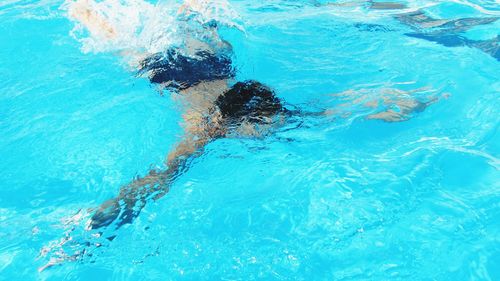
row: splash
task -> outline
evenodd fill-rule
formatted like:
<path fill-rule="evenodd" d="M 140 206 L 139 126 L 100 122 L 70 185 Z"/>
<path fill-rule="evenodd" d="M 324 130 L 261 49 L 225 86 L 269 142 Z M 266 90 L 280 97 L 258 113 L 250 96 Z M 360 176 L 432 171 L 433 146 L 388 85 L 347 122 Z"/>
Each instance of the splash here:
<path fill-rule="evenodd" d="M 206 24 L 215 21 L 223 25 L 237 28 L 242 30 L 242 26 L 238 23 L 239 19 L 239 14 L 235 11 L 227 0 L 186 0 L 180 7 L 178 13 L 188 15 L 193 15 L 195 20 L 202 24 Z"/>
<path fill-rule="evenodd" d="M 133 59 L 164 51 L 172 46 L 179 46 L 188 37 L 204 37 L 197 34 L 192 34 L 194 29 L 199 33 L 199 29 L 192 27 L 215 22 L 221 25 L 232 27 L 241 27 L 237 23 L 238 15 L 232 8 L 227 1 L 223 0 L 186 1 L 181 5 L 175 1 L 161 1 L 155 4 L 140 0 L 105 0 L 97 2 L 90 0 L 66 0 L 61 8 L 65 11 L 68 18 L 76 24 L 70 34 L 81 43 L 83 53 L 98 53 L 105 52 L 118 53 Z"/>

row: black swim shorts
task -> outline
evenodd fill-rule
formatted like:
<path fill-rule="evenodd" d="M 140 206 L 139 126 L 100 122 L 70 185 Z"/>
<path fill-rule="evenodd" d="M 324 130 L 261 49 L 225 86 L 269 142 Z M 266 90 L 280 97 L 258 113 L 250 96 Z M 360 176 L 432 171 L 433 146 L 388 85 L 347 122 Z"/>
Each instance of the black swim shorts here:
<path fill-rule="evenodd" d="M 223 54 L 217 54 L 207 51 L 197 51 L 193 57 L 182 54 L 176 49 L 172 48 L 165 52 L 155 54 L 147 58 L 141 63 L 140 74 L 148 72 L 151 83 L 165 84 L 169 88 L 177 90 L 185 89 L 204 81 L 211 81 L 232 78 L 235 74 L 231 58 Z"/>

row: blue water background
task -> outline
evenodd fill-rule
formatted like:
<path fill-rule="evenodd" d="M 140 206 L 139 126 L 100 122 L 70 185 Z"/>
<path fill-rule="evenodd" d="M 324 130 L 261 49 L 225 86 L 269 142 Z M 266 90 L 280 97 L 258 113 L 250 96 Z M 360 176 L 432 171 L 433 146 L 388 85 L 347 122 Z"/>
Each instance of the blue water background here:
<path fill-rule="evenodd" d="M 408 121 L 395 124 L 365 119 L 366 113 L 305 120 L 297 130 L 282 130 L 264 139 L 223 139 L 209 144 L 203 156 L 194 161 L 190 169 L 174 183 L 168 196 L 149 204 L 134 223 L 120 229 L 114 242 L 94 250 L 93 257 L 38 272 L 48 259 L 39 255 L 42 248 L 64 236 L 66 230 L 62 220 L 115 196 L 122 185 L 153 167 L 162 167 L 164 158 L 181 136 L 180 112 L 169 96 L 163 96 L 144 79 L 136 78 L 114 54 L 82 54 L 79 43 L 68 35 L 72 26 L 59 9 L 59 1 L 6 1 L 0 3 L 0 280 L 417 280 L 500 280 L 500 232 L 499 121 L 500 63 L 480 50 L 466 47 L 452 48 L 402 35 L 409 30 L 388 16 L 366 21 L 387 26 L 388 30 L 371 31 L 355 26 L 364 20 L 333 16 L 329 9 L 302 5 L 291 1 L 253 1 L 233 3 L 245 20 L 246 34 L 225 29 L 225 36 L 234 46 L 239 79 L 256 79 L 272 87 L 287 102 L 310 110 L 334 108 L 339 102 L 332 94 L 354 89 L 393 87 L 405 90 L 428 87 L 448 96 Z M 482 16 L 478 11 L 464 5 L 447 3 L 431 8 L 444 18 Z M 470 37 L 486 39 L 498 34 L 498 23 L 470 31 Z M 493 1 L 474 2 L 481 6 L 499 10 Z"/>

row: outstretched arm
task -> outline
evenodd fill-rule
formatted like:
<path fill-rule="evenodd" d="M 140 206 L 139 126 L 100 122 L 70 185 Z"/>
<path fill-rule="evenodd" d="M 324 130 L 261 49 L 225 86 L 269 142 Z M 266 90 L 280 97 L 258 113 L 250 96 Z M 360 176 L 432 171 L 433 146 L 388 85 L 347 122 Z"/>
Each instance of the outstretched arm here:
<path fill-rule="evenodd" d="M 187 167 L 189 161 L 201 153 L 205 142 L 198 142 L 194 143 L 184 139 L 169 156 L 170 158 L 168 170 L 163 172 L 153 171 L 149 172 L 146 176 L 137 179 L 122 188 L 121 192 L 117 197 L 107 201 L 97 208 L 86 229 L 99 229 L 114 224 L 117 229 L 124 224 L 130 223 L 137 216 L 148 199 L 157 199 L 167 193 L 170 185 L 174 179 L 182 173 Z M 75 239 L 78 240 L 78 237 L 73 237 L 72 230 L 54 244 L 43 248 L 40 256 L 46 256 L 48 252 L 52 252 L 50 260 L 43 266 L 39 268 L 40 272 L 48 268 L 62 263 L 66 261 L 74 261 L 80 259 L 87 254 L 88 247 L 99 247 L 100 243 L 90 243 L 86 241 L 75 244 L 83 248 L 74 252 L 68 253 L 62 249 L 63 245 Z M 114 236 L 105 238 L 112 240 Z"/>
<path fill-rule="evenodd" d="M 449 97 L 449 93 L 438 94 L 437 90 L 427 87 L 423 87 L 411 90 L 403 90 L 396 88 L 378 88 L 368 88 L 353 90 L 349 90 L 331 95 L 338 104 L 330 110 L 330 114 L 340 117 L 359 116 L 364 116 L 365 119 L 372 120 L 379 120 L 387 122 L 397 122 L 406 121 L 412 118 L 433 104 L 441 100 Z"/>
<path fill-rule="evenodd" d="M 146 176 L 136 179 L 122 188 L 118 196 L 103 203 L 95 212 L 90 222 L 89 229 L 96 229 L 105 227 L 115 222 L 117 228 L 132 221 L 140 212 L 148 200 L 156 200 L 168 193 L 171 184 L 178 176 L 184 173 L 189 166 L 189 162 L 201 154 L 206 144 L 224 135 L 226 130 L 222 124 L 221 117 L 218 111 L 214 112 L 208 117 L 203 118 L 199 112 L 192 111 L 184 114 L 185 128 L 185 135 L 172 152 L 167 156 L 167 170 L 163 171 L 151 170 Z"/>
<path fill-rule="evenodd" d="M 430 100 L 425 102 L 415 99 L 404 99 L 393 101 L 393 106 L 388 108 L 383 111 L 371 114 L 365 117 L 367 119 L 380 120 L 387 122 L 397 122 L 406 121 L 410 119 L 415 113 L 419 113 L 425 110 L 429 106 L 434 103 L 437 102 L 438 98 L 434 98 Z"/>
<path fill-rule="evenodd" d="M 170 186 L 175 179 L 186 170 L 189 165 L 189 161 L 201 154 L 204 147 L 211 139 L 202 139 L 184 138 L 168 156 L 167 165 L 167 170 L 163 171 L 151 170 L 146 176 L 136 179 L 122 188 L 118 196 L 105 202 L 98 207 L 91 219 L 89 229 L 96 229 L 105 227 L 114 223 L 116 228 L 131 222 L 140 212 L 148 200 L 156 200 L 168 193 Z"/>

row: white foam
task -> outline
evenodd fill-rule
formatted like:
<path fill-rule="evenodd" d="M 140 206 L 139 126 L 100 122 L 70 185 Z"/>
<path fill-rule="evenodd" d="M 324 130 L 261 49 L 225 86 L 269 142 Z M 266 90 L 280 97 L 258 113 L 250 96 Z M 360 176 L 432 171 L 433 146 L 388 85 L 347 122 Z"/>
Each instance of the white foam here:
<path fill-rule="evenodd" d="M 61 8 L 66 12 L 68 18 L 74 22 L 75 26 L 70 34 L 82 44 L 82 51 L 86 53 L 111 52 L 125 53 L 130 57 L 140 54 L 151 54 L 166 50 L 169 46 L 180 45 L 186 37 L 186 24 L 178 13 L 181 6 L 177 1 L 167 0 L 154 4 L 141 0 L 104 0 L 97 2 L 90 0 L 66 0 Z M 238 16 L 226 0 L 200 0 L 198 1 L 186 1 L 182 10 L 189 15 L 190 24 L 203 24 L 214 21 L 222 25 L 233 27 L 240 27 L 237 23 Z M 112 37 L 102 33 L 89 31 L 89 28 L 70 15 L 83 3 L 107 23 L 113 31 Z M 187 36 L 196 36 L 188 33 Z"/>
<path fill-rule="evenodd" d="M 242 29 L 238 23 L 239 16 L 237 12 L 235 11 L 227 0 L 186 0 L 181 7 L 182 10 L 186 6 L 187 13 L 191 13 L 195 15 L 195 19 L 201 24 L 205 24 L 213 20 L 217 21 L 220 24 L 241 29 Z"/>

